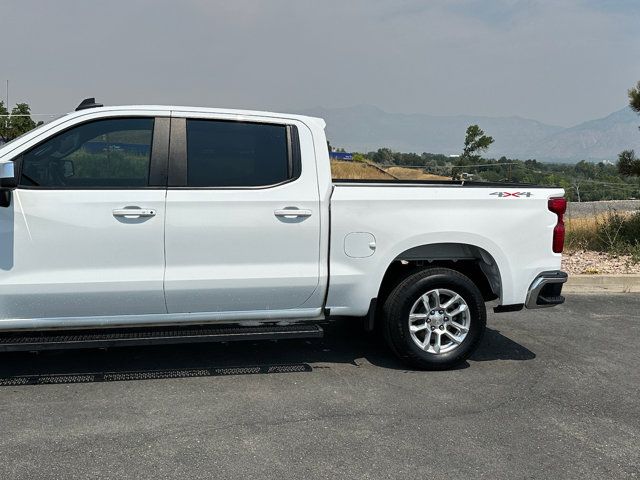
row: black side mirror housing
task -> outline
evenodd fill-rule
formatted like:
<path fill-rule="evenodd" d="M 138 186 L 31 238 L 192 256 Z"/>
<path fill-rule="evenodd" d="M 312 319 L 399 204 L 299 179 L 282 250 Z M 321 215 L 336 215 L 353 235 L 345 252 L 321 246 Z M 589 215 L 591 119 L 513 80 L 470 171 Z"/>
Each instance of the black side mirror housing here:
<path fill-rule="evenodd" d="M 10 161 L 0 161 L 0 207 L 6 208 L 11 204 L 12 192 L 17 186 L 16 172 L 14 162 Z"/>
<path fill-rule="evenodd" d="M 6 208 L 10 206 L 11 204 L 12 194 L 12 190 L 10 190 L 0 189 L 0 208 Z"/>
<path fill-rule="evenodd" d="M 13 190 L 18 187 L 17 186 L 17 180 L 14 176 L 10 178 L 0 178 L 0 190 L 4 191 L 9 190 Z"/>

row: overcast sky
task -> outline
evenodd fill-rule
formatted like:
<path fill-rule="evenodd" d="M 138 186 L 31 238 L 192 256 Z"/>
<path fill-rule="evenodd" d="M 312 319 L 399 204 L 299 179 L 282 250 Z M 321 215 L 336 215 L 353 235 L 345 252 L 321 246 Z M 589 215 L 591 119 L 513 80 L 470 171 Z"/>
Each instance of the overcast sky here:
<path fill-rule="evenodd" d="M 565 126 L 608 114 L 626 105 L 626 91 L 640 79 L 640 0 L 316 0 L 184 0 L 171 2 L 159 0 L 57 1 L 0 0 L 0 91 L 4 97 L 4 79 L 10 79 L 10 102 L 28 101 L 36 112 L 65 112 L 74 108 L 83 97 L 93 96 L 107 104 L 150 103 L 196 105 L 295 111 L 314 106 L 337 107 L 369 103 L 391 112 L 504 116 L 516 115 Z"/>

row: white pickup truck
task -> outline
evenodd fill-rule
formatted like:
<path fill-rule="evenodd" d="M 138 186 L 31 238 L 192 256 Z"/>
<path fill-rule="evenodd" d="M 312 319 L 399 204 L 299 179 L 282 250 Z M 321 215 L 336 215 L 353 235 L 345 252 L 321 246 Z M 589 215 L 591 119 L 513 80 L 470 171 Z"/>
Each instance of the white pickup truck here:
<path fill-rule="evenodd" d="M 520 185 L 455 182 L 332 181 L 323 119 L 303 116 L 240 110 L 154 106 L 105 107 L 88 98 L 73 112 L 0 147 L 0 350 L 35 349 L 37 345 L 92 345 L 104 338 L 125 341 L 175 338 L 179 341 L 246 338 L 284 338 L 317 334 L 319 325 L 334 317 L 364 318 L 367 328 L 380 325 L 394 353 L 417 368 L 446 368 L 466 359 L 478 345 L 486 324 L 485 302 L 497 299 L 495 311 L 513 311 L 562 304 L 561 288 L 567 277 L 560 269 L 564 235 L 563 214 L 566 207 L 563 189 Z"/>

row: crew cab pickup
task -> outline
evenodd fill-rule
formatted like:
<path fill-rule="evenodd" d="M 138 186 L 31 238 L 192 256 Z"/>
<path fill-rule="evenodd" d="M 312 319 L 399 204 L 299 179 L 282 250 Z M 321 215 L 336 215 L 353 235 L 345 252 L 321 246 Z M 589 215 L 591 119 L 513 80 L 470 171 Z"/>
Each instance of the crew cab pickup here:
<path fill-rule="evenodd" d="M 0 147 L 0 331 L 5 350 L 28 337 L 50 342 L 59 334 L 107 332 L 136 332 L 161 327 L 189 340 L 220 325 L 232 336 L 315 332 L 311 327 L 336 317 L 363 319 L 367 328 L 380 327 L 394 353 L 417 368 L 443 369 L 466 359 L 478 345 L 486 325 L 486 302 L 495 300 L 496 312 L 553 306 L 565 301 L 560 292 L 567 277 L 560 269 L 564 235 L 563 216 L 566 206 L 563 189 L 520 185 L 464 182 L 333 180 L 322 119 L 296 115 L 237 110 L 162 106 L 105 107 L 88 98 L 72 113 L 40 127 Z"/>

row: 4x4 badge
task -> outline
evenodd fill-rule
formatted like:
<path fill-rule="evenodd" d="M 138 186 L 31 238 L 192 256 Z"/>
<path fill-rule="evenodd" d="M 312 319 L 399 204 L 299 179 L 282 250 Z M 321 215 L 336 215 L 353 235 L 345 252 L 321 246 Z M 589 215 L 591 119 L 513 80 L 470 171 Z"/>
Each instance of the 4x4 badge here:
<path fill-rule="evenodd" d="M 514 197 L 518 198 L 523 197 L 531 197 L 533 193 L 529 192 L 494 192 L 489 195 L 496 195 L 501 198 L 506 197 Z"/>

